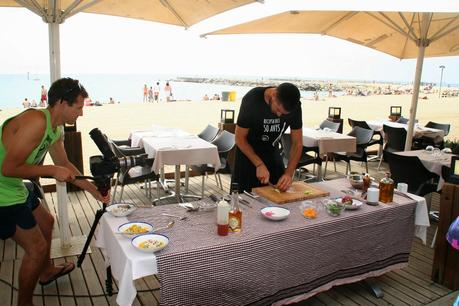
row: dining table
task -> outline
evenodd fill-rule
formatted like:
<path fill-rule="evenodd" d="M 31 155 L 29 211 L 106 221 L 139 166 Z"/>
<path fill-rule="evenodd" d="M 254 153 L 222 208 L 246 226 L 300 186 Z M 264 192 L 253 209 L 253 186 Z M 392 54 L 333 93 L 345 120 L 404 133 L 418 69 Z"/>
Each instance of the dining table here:
<path fill-rule="evenodd" d="M 430 138 L 436 143 L 440 143 L 444 140 L 445 133 L 443 130 L 432 128 L 426 127 L 416 123 L 414 127 L 413 134 L 413 138 L 417 138 L 426 137 Z M 408 124 L 401 123 L 389 121 L 390 120 L 381 119 L 379 120 L 372 120 L 366 121 L 369 127 L 376 131 L 380 131 L 384 137 L 383 125 L 386 125 L 397 128 L 403 128 L 408 131 Z"/>
<path fill-rule="evenodd" d="M 131 144 L 144 149 L 149 158 L 154 158 L 152 169 L 155 173 L 159 174 L 166 164 L 175 166 L 174 176 L 175 182 L 175 196 L 178 202 L 183 202 L 185 197 L 199 197 L 195 195 L 181 194 L 180 171 L 181 165 L 186 165 L 186 175 L 188 175 L 189 165 L 211 164 L 217 170 L 221 165 L 217 147 L 215 145 L 204 140 L 195 135 L 193 135 L 179 129 L 154 126 L 150 130 L 142 131 L 134 131 L 130 133 Z"/>
<path fill-rule="evenodd" d="M 426 169 L 432 173 L 439 175 L 439 179 L 437 191 L 441 190 L 445 182 L 442 176 L 442 167 L 445 166 L 450 167 L 452 157 L 457 155 L 449 153 L 444 153 L 438 149 L 434 151 L 428 150 L 415 150 L 409 151 L 395 152 L 395 154 L 406 156 L 414 156 L 418 157 Z"/>
<path fill-rule="evenodd" d="M 139 208 L 127 217 L 115 217 L 107 213 L 101 218 L 96 245 L 101 248 L 107 265 L 111 267 L 114 278 L 118 280 L 118 294 L 116 300 L 120 306 L 131 305 L 136 295 L 134 280 L 149 275 L 157 274 L 161 284 L 160 291 L 161 305 L 281 305 L 300 301 L 336 286 L 379 276 L 392 270 L 407 267 L 413 238 L 417 236 L 425 240 L 425 230 L 429 223 L 425 201 L 415 195 L 396 193 L 393 202 L 374 206 L 363 204 L 359 210 L 345 210 L 337 217 L 329 215 L 321 208 L 326 198 L 311 199 L 319 212 L 315 219 L 305 218 L 300 208 L 301 201 L 281 205 L 290 211 L 288 218 L 281 221 L 268 220 L 260 210 L 274 204 L 261 197 L 253 198 L 242 194 L 240 198 L 250 205 L 242 204 L 242 231 L 224 236 L 217 235 L 216 210 L 188 211 L 176 204 Z M 117 234 L 118 226 L 129 221 L 147 221 L 155 228 L 168 224 L 172 219 L 176 222 L 172 228 L 159 232 L 170 239 L 167 247 L 155 253 L 145 253 L 134 248 L 129 239 Z M 314 183 L 314 185 L 330 192 L 330 198 L 342 197 L 351 186 L 345 178 L 324 182 Z M 186 216 L 179 220 L 165 215 Z"/>

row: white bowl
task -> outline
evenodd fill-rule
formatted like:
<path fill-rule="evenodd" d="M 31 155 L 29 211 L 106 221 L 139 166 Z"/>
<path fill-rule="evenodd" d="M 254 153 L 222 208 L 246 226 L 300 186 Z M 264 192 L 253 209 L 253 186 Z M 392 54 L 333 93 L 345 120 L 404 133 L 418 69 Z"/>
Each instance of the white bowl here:
<path fill-rule="evenodd" d="M 122 234 L 127 238 L 131 238 L 137 235 L 149 233 L 153 231 L 153 227 L 151 224 L 144 222 L 129 222 L 124 224 L 123 224 L 118 227 L 118 232 Z"/>
<path fill-rule="evenodd" d="M 139 235 L 133 238 L 131 242 L 134 247 L 142 252 L 153 253 L 163 249 L 164 248 L 168 245 L 169 241 L 168 237 L 158 234 L 142 234 L 144 235 Z"/>
<path fill-rule="evenodd" d="M 276 221 L 285 219 L 290 215 L 290 211 L 287 209 L 279 207 L 273 207 L 275 206 L 271 207 L 266 207 L 262 209 L 261 210 L 262 215 L 267 218 L 271 220 L 275 220 Z"/>
<path fill-rule="evenodd" d="M 106 207 L 106 211 L 107 211 L 112 215 L 116 217 L 124 217 L 129 215 L 136 210 L 136 208 L 133 204 L 125 203 L 115 203 L 117 204 L 112 204 Z"/>

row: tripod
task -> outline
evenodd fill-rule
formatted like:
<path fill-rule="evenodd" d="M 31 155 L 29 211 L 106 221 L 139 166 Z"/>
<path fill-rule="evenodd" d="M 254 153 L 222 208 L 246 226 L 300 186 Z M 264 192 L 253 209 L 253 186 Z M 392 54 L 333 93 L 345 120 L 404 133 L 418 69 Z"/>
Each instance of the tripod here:
<path fill-rule="evenodd" d="M 95 218 L 81 253 L 78 257 L 77 263 L 77 267 L 81 267 L 81 265 L 84 259 L 97 226 L 101 217 L 106 211 L 107 203 L 102 203 L 102 207 L 96 211 Z M 109 176 L 103 175 L 105 176 L 95 177 L 94 181 L 98 189 L 102 196 L 106 196 L 110 190 L 111 180 L 111 175 Z M 112 279 L 111 268 L 109 265 L 107 268 L 107 274 L 106 287 L 108 295 L 111 296 L 113 292 L 112 285 Z"/>

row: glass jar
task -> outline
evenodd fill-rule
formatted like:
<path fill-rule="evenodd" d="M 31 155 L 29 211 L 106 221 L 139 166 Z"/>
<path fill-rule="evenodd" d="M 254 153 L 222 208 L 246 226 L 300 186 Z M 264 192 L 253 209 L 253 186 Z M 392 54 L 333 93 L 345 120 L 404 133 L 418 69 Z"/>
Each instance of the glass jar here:
<path fill-rule="evenodd" d="M 361 192 L 366 193 L 371 184 L 371 179 L 369 175 L 368 174 L 364 174 L 363 179 L 363 191 Z"/>
<path fill-rule="evenodd" d="M 388 203 L 393 202 L 394 187 L 395 187 L 394 181 L 390 178 L 390 173 L 386 173 L 386 176 L 382 179 L 381 180 L 379 184 L 379 201 L 384 203 Z"/>

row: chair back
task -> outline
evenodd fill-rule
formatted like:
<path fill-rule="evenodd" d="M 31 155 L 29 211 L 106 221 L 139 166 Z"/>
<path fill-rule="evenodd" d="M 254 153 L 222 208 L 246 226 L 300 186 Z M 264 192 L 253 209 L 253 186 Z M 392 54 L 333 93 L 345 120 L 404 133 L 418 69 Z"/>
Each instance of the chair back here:
<path fill-rule="evenodd" d="M 228 153 L 235 145 L 235 135 L 227 131 L 223 130 L 220 135 L 217 136 L 211 143 L 218 147 L 217 148 L 219 153 L 219 154 L 224 153 Z"/>
<path fill-rule="evenodd" d="M 340 123 L 330 121 L 327 119 L 325 119 L 320 125 L 320 129 L 328 128 L 329 129 L 334 132 L 337 132 L 340 126 Z"/>
<path fill-rule="evenodd" d="M 445 134 L 444 136 L 447 136 L 449 134 L 450 128 L 450 124 L 446 124 L 438 123 L 430 121 L 426 124 L 426 127 L 433 128 L 441 130 L 443 130 Z"/>
<path fill-rule="evenodd" d="M 392 127 L 387 125 L 383 125 L 383 129 L 386 141 L 385 150 L 391 152 L 397 152 L 404 151 L 407 134 L 407 132 L 404 128 L 400 128 Z"/>
<path fill-rule="evenodd" d="M 404 156 L 389 152 L 384 150 L 384 157 L 388 164 L 390 169 L 391 175 L 396 184 L 400 182 L 408 184 L 408 191 L 419 195 L 423 197 L 422 187 L 432 179 L 436 177 L 436 175 L 427 170 L 422 163 L 418 157 L 414 156 Z"/>
<path fill-rule="evenodd" d="M 214 140 L 218 134 L 219 133 L 219 129 L 209 124 L 208 124 L 206 128 L 197 135 L 200 138 L 206 141 L 210 142 Z"/>
<path fill-rule="evenodd" d="M 373 131 L 367 123 L 366 121 L 362 121 L 354 120 L 350 118 L 348 118 L 348 121 L 349 125 L 353 128 L 357 126 L 358 127 L 360 127 L 364 129 L 368 129 Z"/>
<path fill-rule="evenodd" d="M 361 146 L 366 147 L 372 139 L 373 135 L 373 130 L 360 127 L 361 126 L 354 126 L 352 130 L 347 135 L 352 136 L 356 138 L 356 142 L 357 146 Z"/>
<path fill-rule="evenodd" d="M 406 118 L 402 116 L 403 117 L 401 117 L 395 122 L 403 124 L 408 124 L 409 120 L 409 118 Z M 418 123 L 418 119 L 415 119 L 415 123 Z"/>

